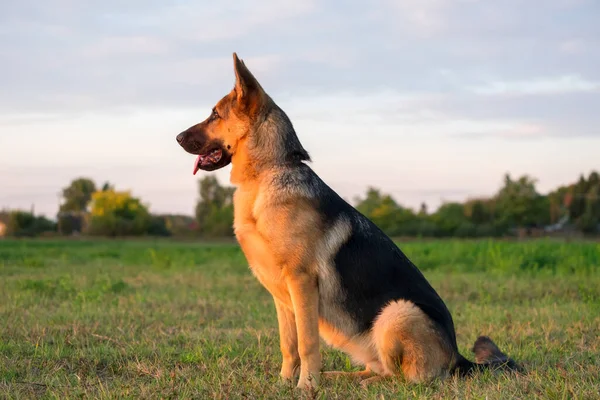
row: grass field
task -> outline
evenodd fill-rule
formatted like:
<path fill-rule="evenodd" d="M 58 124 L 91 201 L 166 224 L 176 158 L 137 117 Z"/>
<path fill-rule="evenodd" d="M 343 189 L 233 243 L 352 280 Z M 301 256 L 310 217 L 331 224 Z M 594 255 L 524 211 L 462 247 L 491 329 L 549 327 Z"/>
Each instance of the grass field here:
<path fill-rule="evenodd" d="M 471 358 L 469 348 L 479 334 L 488 334 L 509 354 L 523 363 L 529 372 L 523 376 L 485 375 L 463 380 L 453 378 L 425 385 L 410 385 L 399 378 L 376 384 L 366 390 L 346 380 L 324 381 L 318 392 L 302 393 L 278 380 L 280 360 L 275 310 L 270 296 L 252 276 L 238 247 L 230 244 L 209 244 L 142 241 L 0 241 L 0 398 L 207 398 L 238 399 L 299 398 L 346 399 L 448 398 L 477 399 L 542 398 L 547 399 L 600 398 L 600 243 L 456 241 L 402 243 L 403 250 L 417 264 L 446 301 L 454 317 L 460 350 Z M 324 369 L 355 370 L 345 355 L 322 346 Z"/>

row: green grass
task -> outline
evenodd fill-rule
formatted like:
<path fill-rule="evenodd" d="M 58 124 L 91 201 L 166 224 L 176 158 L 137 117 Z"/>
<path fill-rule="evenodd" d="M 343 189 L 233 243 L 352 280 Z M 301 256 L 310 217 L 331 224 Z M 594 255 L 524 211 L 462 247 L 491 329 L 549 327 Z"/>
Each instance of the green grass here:
<path fill-rule="evenodd" d="M 324 381 L 318 392 L 304 394 L 278 380 L 280 360 L 275 310 L 270 296 L 252 276 L 238 247 L 230 244 L 179 243 L 166 241 L 22 241 L 0 240 L 0 398 L 216 398 L 229 399 L 304 398 L 337 399 L 457 398 L 480 399 L 537 398 L 551 399 L 600 398 L 600 243 L 543 241 L 525 242 L 469 241 L 409 242 L 401 245 L 446 301 L 453 314 L 461 352 L 470 357 L 469 347 L 479 334 L 488 334 L 506 351 L 530 371 L 524 376 L 483 375 L 463 380 L 453 378 L 425 385 L 411 385 L 397 377 L 365 389 L 346 380 Z M 322 346 L 324 369 L 355 370 L 344 354 Z"/>

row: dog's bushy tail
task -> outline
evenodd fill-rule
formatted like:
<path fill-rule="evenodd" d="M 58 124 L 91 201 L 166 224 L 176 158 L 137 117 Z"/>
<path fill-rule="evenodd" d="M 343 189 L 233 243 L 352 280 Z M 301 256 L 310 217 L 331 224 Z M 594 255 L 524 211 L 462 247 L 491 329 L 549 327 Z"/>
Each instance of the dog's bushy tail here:
<path fill-rule="evenodd" d="M 462 377 L 470 376 L 474 373 L 486 370 L 499 371 L 505 371 L 524 372 L 524 368 L 515 361 L 502 352 L 494 342 L 488 336 L 480 336 L 475 342 L 472 351 L 475 355 L 475 362 L 472 362 L 461 356 L 453 368 L 452 372 Z"/>

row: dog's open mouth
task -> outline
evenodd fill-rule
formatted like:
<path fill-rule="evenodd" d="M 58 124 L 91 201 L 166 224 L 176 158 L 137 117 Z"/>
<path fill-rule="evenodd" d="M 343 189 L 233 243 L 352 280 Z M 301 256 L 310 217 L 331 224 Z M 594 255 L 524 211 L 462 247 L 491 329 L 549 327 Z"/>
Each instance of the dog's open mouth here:
<path fill-rule="evenodd" d="M 199 169 L 206 169 L 217 164 L 221 161 L 223 154 L 222 149 L 217 148 L 203 154 L 199 154 L 194 164 L 193 174 L 195 175 Z"/>

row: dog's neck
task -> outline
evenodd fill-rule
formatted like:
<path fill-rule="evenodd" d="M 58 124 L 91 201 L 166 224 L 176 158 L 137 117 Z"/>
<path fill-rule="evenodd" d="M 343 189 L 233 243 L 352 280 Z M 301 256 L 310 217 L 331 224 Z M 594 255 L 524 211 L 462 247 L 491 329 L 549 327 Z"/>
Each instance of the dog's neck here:
<path fill-rule="evenodd" d="M 238 149 L 244 149 L 244 151 L 238 151 L 232 155 L 232 167 L 230 175 L 230 181 L 233 185 L 238 186 L 254 182 L 260 177 L 260 170 L 259 165 L 251 156 L 247 150 L 248 142 L 247 144 L 248 138 L 246 137 L 241 139 L 238 145 Z"/>
<path fill-rule="evenodd" d="M 298 164 L 305 160 L 311 159 L 300 143 L 291 123 L 283 111 L 273 103 L 263 119 L 255 126 L 251 133 L 241 139 L 236 146 L 236 150 L 232 156 L 232 167 L 230 179 L 231 183 L 238 186 L 247 183 L 255 183 L 263 173 L 281 168 L 283 166 L 287 167 Z"/>
<path fill-rule="evenodd" d="M 239 144 L 245 150 L 237 152 L 232 155 L 232 167 L 230 175 L 230 182 L 234 185 L 238 187 L 246 185 L 254 185 L 266 175 L 270 174 L 274 171 L 279 169 L 287 163 L 275 157 L 275 153 L 271 150 L 257 154 L 248 148 L 248 138 L 243 138 Z"/>

